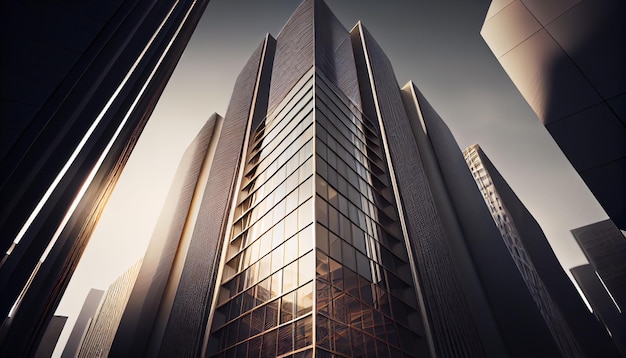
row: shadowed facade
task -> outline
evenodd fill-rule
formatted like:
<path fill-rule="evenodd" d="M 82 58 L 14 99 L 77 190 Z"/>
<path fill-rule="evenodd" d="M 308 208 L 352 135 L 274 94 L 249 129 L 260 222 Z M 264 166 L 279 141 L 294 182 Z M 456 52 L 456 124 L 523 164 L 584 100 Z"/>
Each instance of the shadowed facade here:
<path fill-rule="evenodd" d="M 3 319 L 0 334 L 0 355 L 17 356 L 32 354 L 55 310 L 107 200 L 135 144 L 184 49 L 208 1 L 158 1 L 115 0 L 83 2 L 7 1 L 2 3 L 0 13 L 2 56 L 0 143 L 0 195 L 2 202 L 0 209 L 0 249 L 2 253 L 0 264 L 0 313 Z"/>

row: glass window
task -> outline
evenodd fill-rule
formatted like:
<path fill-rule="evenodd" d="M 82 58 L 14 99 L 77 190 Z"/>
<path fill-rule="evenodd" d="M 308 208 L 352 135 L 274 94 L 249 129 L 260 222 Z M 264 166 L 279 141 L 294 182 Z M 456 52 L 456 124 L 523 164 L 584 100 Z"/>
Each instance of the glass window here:
<path fill-rule="evenodd" d="M 358 274 L 370 281 L 372 280 L 372 277 L 370 269 L 369 261 L 367 257 L 359 252 L 356 252 L 357 268 L 357 270 Z"/>
<path fill-rule="evenodd" d="M 356 253 L 355 249 L 350 245 L 344 241 L 342 241 L 342 262 L 344 265 L 352 270 L 357 270 L 355 253 Z"/>
<path fill-rule="evenodd" d="M 283 222 L 279 222 L 273 229 L 271 233 L 272 239 L 272 248 L 275 248 L 279 246 L 283 243 L 284 239 L 286 236 L 284 232 L 284 226 Z"/>
<path fill-rule="evenodd" d="M 312 251 L 300 258 L 298 261 L 299 268 L 298 273 L 298 285 L 302 285 L 307 282 L 314 278 L 315 256 L 313 251 Z"/>
<path fill-rule="evenodd" d="M 272 297 L 276 297 L 280 295 L 281 294 L 282 280 L 282 272 L 280 271 L 275 273 L 271 276 L 271 295 Z"/>
<path fill-rule="evenodd" d="M 329 184 L 328 189 L 328 200 L 330 204 L 336 207 L 338 207 L 338 199 L 337 195 L 338 195 L 337 191 L 331 186 Z"/>
<path fill-rule="evenodd" d="M 294 210 L 298 205 L 299 204 L 298 199 L 298 192 L 299 191 L 295 190 L 288 195 L 286 201 L 286 212 L 290 212 Z"/>
<path fill-rule="evenodd" d="M 293 350 L 293 323 L 285 326 L 280 327 L 278 331 L 278 349 L 277 354 L 280 355 L 287 353 Z"/>
<path fill-rule="evenodd" d="M 274 272 L 278 270 L 283 267 L 284 246 L 281 245 L 275 249 L 274 250 L 271 255 L 272 255 L 271 271 Z"/>
<path fill-rule="evenodd" d="M 284 237 L 291 237 L 291 236 L 295 235 L 298 230 L 298 211 L 292 211 L 285 219 L 285 230 Z"/>
<path fill-rule="evenodd" d="M 298 275 L 297 266 L 297 262 L 293 262 L 293 263 L 287 266 L 283 270 L 283 292 L 287 292 L 296 288 L 297 286 Z"/>
<path fill-rule="evenodd" d="M 349 332 L 349 328 L 345 325 L 340 323 L 334 323 L 334 331 L 332 335 L 334 339 L 335 343 L 335 350 L 346 355 L 350 356 L 352 355 L 351 346 L 351 340 Z M 380 357 L 385 357 L 385 355 L 380 355 Z"/>
<path fill-rule="evenodd" d="M 302 229 L 312 223 L 314 219 L 313 216 L 313 200 L 311 199 L 301 205 L 298 209 L 298 229 Z"/>
<path fill-rule="evenodd" d="M 322 315 L 317 315 L 316 332 L 316 342 L 317 346 L 328 349 L 330 349 L 330 340 L 331 338 L 329 326 L 329 320 Z"/>
<path fill-rule="evenodd" d="M 297 235 L 290 239 L 285 242 L 284 257 L 284 264 L 289 263 L 296 259 L 298 256 L 298 239 Z"/>
<path fill-rule="evenodd" d="M 338 215 L 339 215 L 338 211 L 333 207 L 329 205 L 329 215 L 328 228 L 332 231 L 336 233 L 340 232 L 339 231 L 339 219 Z"/>
<path fill-rule="evenodd" d="M 256 287 L 256 297 L 259 301 L 264 302 L 270 299 L 271 295 L 271 278 L 266 278 L 266 279 L 260 282 Z"/>
<path fill-rule="evenodd" d="M 316 218 L 318 222 L 325 226 L 328 226 L 328 204 L 323 200 L 317 196 L 315 206 L 316 204 Z"/>
<path fill-rule="evenodd" d="M 261 353 L 261 358 L 276 358 L 276 342 L 277 330 L 273 330 L 263 335 L 263 339 Z"/>
<path fill-rule="evenodd" d="M 313 236 L 312 231 L 313 233 L 313 225 L 309 225 L 308 227 L 301 231 L 298 235 L 299 247 L 299 251 L 298 256 L 301 256 L 306 253 L 312 249 L 314 245 Z"/>
<path fill-rule="evenodd" d="M 313 283 L 310 283 L 298 289 L 296 295 L 296 317 L 302 316 L 312 311 L 313 299 Z"/>
<path fill-rule="evenodd" d="M 309 316 L 295 322 L 295 333 L 294 350 L 296 350 L 310 345 L 313 343 L 312 330 L 312 318 L 313 317 Z M 312 352 L 311 350 L 306 352 Z M 304 358 L 305 356 L 301 357 Z"/>
<path fill-rule="evenodd" d="M 326 182 L 321 176 L 317 175 L 316 178 L 316 190 L 317 194 L 321 196 L 322 198 L 326 199 L 328 198 L 327 187 L 328 186 Z"/>
<path fill-rule="evenodd" d="M 284 323 L 290 321 L 294 318 L 295 292 L 291 292 L 283 296 L 281 300 L 281 306 L 280 323 Z"/>
<path fill-rule="evenodd" d="M 299 187 L 299 199 L 301 202 L 311 197 L 312 195 L 312 177 L 303 182 Z"/>
<path fill-rule="evenodd" d="M 318 174 L 324 178 L 327 178 L 328 176 L 328 167 L 325 161 L 323 160 L 317 160 L 316 163 L 316 169 Z"/>
<path fill-rule="evenodd" d="M 240 341 L 244 340 L 249 337 L 250 321 L 250 314 L 243 316 L 240 321 L 237 340 Z"/>

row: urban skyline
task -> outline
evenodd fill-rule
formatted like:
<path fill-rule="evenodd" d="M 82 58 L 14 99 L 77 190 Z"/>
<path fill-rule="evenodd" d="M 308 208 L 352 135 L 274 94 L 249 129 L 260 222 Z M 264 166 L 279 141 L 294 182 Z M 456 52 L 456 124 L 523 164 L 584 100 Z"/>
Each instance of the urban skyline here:
<path fill-rule="evenodd" d="M 447 110 L 445 105 L 436 105 L 436 108 L 441 112 L 442 116 L 447 121 L 449 122 L 451 127 L 453 127 L 453 131 L 457 138 L 458 140 L 459 134 L 458 132 L 454 130 L 454 125 L 455 127 L 454 121 L 449 121 L 447 116 L 442 113 L 446 112 Z M 434 90 L 435 96 L 433 96 L 429 95 L 428 90 L 429 92 L 428 85 L 424 86 L 423 84 L 419 83 L 418 84 L 422 90 L 426 93 L 429 100 L 434 103 L 438 101 L 441 101 L 441 96 L 439 100 L 438 98 L 437 100 L 437 91 L 436 89 Z M 207 118 L 209 113 L 216 111 L 223 114 L 223 108 L 220 112 L 219 105 L 217 105 L 216 108 L 212 108 L 206 109 L 199 112 L 204 112 L 197 118 L 203 118 L 202 120 L 206 119 Z M 353 15 L 356 17 L 363 19 L 365 25 L 369 27 L 368 28 L 372 29 L 376 26 L 376 22 L 374 21 L 370 21 L 372 26 L 370 26 L 370 23 L 366 21 L 367 15 L 366 13 L 365 15 L 361 13 L 359 16 L 359 14 Z M 375 31 L 376 36 L 379 41 L 384 49 L 387 49 L 390 45 L 381 38 L 384 38 L 384 33 L 386 33 L 386 31 L 382 31 L 383 33 L 382 37 L 378 35 L 381 31 L 376 30 L 378 31 Z M 329 1 L 329 6 L 338 14 L 342 11 L 341 7 L 343 7 L 339 4 L 335 5 L 330 1 Z M 407 79 L 411 79 L 417 81 L 419 80 L 413 77 L 406 77 L 408 76 L 402 74 L 403 70 L 401 68 L 400 70 L 396 70 L 399 78 Z M 286 5 L 282 4 L 277 7 L 283 6 L 287 7 L 291 6 L 291 10 L 285 10 L 283 7 L 283 11 L 288 15 L 293 9 L 298 4 L 290 5 Z M 170 116 L 169 121 L 170 121 L 175 117 L 180 117 L 181 115 L 180 113 L 176 114 L 176 112 L 170 112 Z M 182 62 L 181 60 L 181 72 L 184 72 L 185 65 L 184 64 L 186 59 L 184 55 Z M 260 38 L 261 34 L 260 32 L 257 37 L 251 36 L 249 34 L 245 35 L 253 38 L 250 41 L 254 42 L 254 40 L 258 40 Z M 213 4 L 213 2 L 208 6 L 207 10 L 207 14 L 204 16 L 211 14 L 212 9 L 211 4 Z M 222 88 L 220 90 L 226 94 L 226 96 L 229 96 L 230 92 L 231 91 L 226 89 Z M 460 139 L 459 141 L 464 144 L 461 145 L 470 144 L 479 140 L 471 140 L 470 138 L 470 142 L 463 143 Z M 349 24 L 352 22 L 349 20 L 345 20 L 340 18 L 344 24 Z M 230 57 L 227 56 L 229 61 L 231 61 L 235 62 L 235 57 Z M 172 107 L 175 110 L 181 106 L 182 105 L 178 104 Z M 450 99 L 444 100 L 444 102 L 453 103 L 454 101 Z M 210 56 L 211 49 L 211 45 L 207 46 L 209 52 L 208 56 Z M 595 218 L 589 219 L 589 222 L 595 221 L 599 220 L 594 217 Z M 219 36 L 223 36 L 226 34 L 222 33 L 214 34 L 214 35 Z M 202 23 L 200 29 L 199 27 L 199 32 L 202 33 L 201 31 L 207 31 L 204 29 L 202 29 Z M 536 121 L 536 118 L 528 118 L 529 121 Z M 211 18 L 211 21 L 215 21 L 217 17 L 212 17 L 208 16 Z M 188 76 L 186 79 L 188 83 L 192 82 Z M 177 127 L 177 131 L 180 127 L 181 122 L 174 127 Z M 219 1 L 214 1 L 217 5 L 215 6 L 220 6 Z M 392 63 L 393 61 L 396 68 L 398 68 L 398 67 L 395 63 L 394 59 L 392 57 Z M 274 33 L 278 33 L 278 30 L 271 31 L 270 29 L 270 32 Z M 504 153 L 509 154 L 510 154 L 510 148 Z M 154 205 L 157 209 L 161 206 L 158 205 Z M 217 15 L 218 13 L 219 15 L 219 10 L 215 10 Z M 243 59 L 247 58 L 247 55 L 246 55 L 242 57 Z M 353 10 L 355 9 L 350 10 L 355 13 L 357 13 L 358 12 Z M 501 135 L 507 136 L 507 134 L 506 133 L 502 134 L 501 132 Z M 283 23 L 279 22 L 280 24 L 284 23 L 285 19 L 283 19 L 282 22 Z M 176 76 L 173 80 L 173 82 L 176 82 Z M 164 168 L 156 168 L 160 171 Z M 415 65 L 414 66 L 415 68 L 419 67 L 421 66 Z M 476 28 L 479 29 L 478 24 L 476 24 Z M 145 167 L 141 170 L 145 172 Z M 127 228 L 122 228 L 119 230 L 124 230 Z M 266 30 L 262 32 L 268 32 L 267 28 Z M 149 159 L 145 161 L 149 162 L 151 160 Z M 389 43 L 393 43 L 393 41 L 389 41 Z M 196 67 L 196 71 L 200 68 Z M 147 129 L 146 132 L 146 136 L 148 132 L 148 130 Z M 159 176 L 167 176 L 162 174 Z M 150 235 L 148 232 L 147 236 L 149 237 Z M 343 11 L 347 12 L 348 11 L 344 9 Z M 194 40 L 192 38 L 192 44 Z M 410 63 L 410 60 L 405 60 L 405 61 L 409 61 Z M 443 96 L 443 98 L 446 98 L 446 96 Z M 199 122 L 202 119 L 198 119 Z M 521 107 L 524 108 L 523 104 Z M 160 108 L 157 108 L 157 112 L 158 110 Z M 403 62 L 404 61 L 399 61 L 399 62 Z M 541 218 L 538 219 L 541 221 Z M 241 50 L 242 52 L 245 50 Z M 530 112 L 531 114 L 532 116 L 532 112 Z M 455 125 L 459 125 L 458 123 Z M 571 229 L 571 227 L 567 229 Z M 401 7 L 402 5 L 398 6 Z M 142 140 L 139 141 L 143 141 L 143 138 Z M 402 68 L 402 66 L 399 67 Z M 184 143 L 183 148 L 185 144 Z M 144 235 L 146 235 L 145 232 Z M 366 6 L 368 5 L 363 5 Z M 354 22 L 353 20 L 352 23 Z M 226 32 L 228 31 L 223 31 Z M 390 56 L 391 58 L 391 53 Z M 216 66 L 219 67 L 221 66 Z M 448 86 L 449 88 L 449 83 Z M 463 139 L 466 140 L 468 139 Z M 593 214 L 596 215 L 598 214 Z M 232 52 L 231 55 L 232 56 Z"/>

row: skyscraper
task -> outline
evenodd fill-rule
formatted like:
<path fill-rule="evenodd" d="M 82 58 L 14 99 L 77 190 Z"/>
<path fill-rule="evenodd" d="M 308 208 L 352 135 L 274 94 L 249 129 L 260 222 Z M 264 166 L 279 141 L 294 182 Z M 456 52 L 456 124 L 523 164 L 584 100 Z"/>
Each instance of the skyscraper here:
<path fill-rule="evenodd" d="M 464 150 L 464 156 L 478 186 L 497 226 L 532 295 L 559 346 L 563 356 L 569 357 L 614 356 L 618 355 L 608 335 L 590 313 L 554 254 L 540 226 L 510 187 L 481 148 L 476 144 Z"/>
<path fill-rule="evenodd" d="M 63 316 L 57 316 L 55 315 L 50 321 L 37 350 L 34 355 L 35 358 L 48 358 L 52 356 L 54 349 L 57 344 L 60 335 L 68 318 L 69 317 Z"/>
<path fill-rule="evenodd" d="M 138 273 L 144 259 L 140 259 L 109 286 L 102 300 L 83 337 L 77 357 L 107 357 L 121 318 L 126 306 Z"/>
<path fill-rule="evenodd" d="M 91 289 L 87 295 L 73 327 L 68 340 L 64 348 L 62 355 L 63 358 L 71 358 L 76 357 L 80 349 L 80 345 L 91 321 L 95 315 L 101 302 L 103 296 L 105 292 L 97 289 Z"/>
<path fill-rule="evenodd" d="M 224 118 L 214 114 L 201 129 L 182 157 L 162 211 L 146 252 L 144 259 L 120 322 L 109 356 L 155 356 L 158 352 L 173 303 L 173 299 L 179 287 L 181 271 L 187 254 L 194 227 L 199 219 L 198 212 L 211 170 L 216 147 L 219 141 Z"/>
<path fill-rule="evenodd" d="M 387 56 L 360 22 L 348 32 L 321 0 L 306 0 L 299 6 L 275 39 L 268 34 L 247 62 L 236 81 L 232 98 L 216 139 L 212 163 L 203 179 L 198 207 L 186 241 L 172 235 L 173 243 L 185 241 L 180 268 L 167 300 L 168 310 L 159 329 L 162 338 L 148 347 L 154 356 L 229 356 L 247 354 L 257 356 L 345 356 L 371 354 L 382 356 L 559 356 L 559 352 L 547 326 L 488 211 L 450 131 L 412 82 L 400 89 Z M 124 356 L 133 351 L 133 341 L 118 351 L 116 345 L 124 340 L 122 333 L 114 341 L 113 356 Z"/>
<path fill-rule="evenodd" d="M 623 232 L 620 231 L 610 219 L 599 222 L 571 230 L 572 234 L 576 240 L 588 260 L 593 267 L 611 295 L 622 313 L 626 310 L 626 238 Z"/>
<path fill-rule="evenodd" d="M 166 1 L 108 0 L 85 3 L 75 2 L 5 1 L 0 10 L 2 53 L 1 109 L 0 194 L 3 203 L 0 209 L 0 249 L 2 253 L 0 264 L 0 312 L 3 328 L 0 337 L 0 354 L 21 355 L 36 346 L 85 247 L 88 238 L 138 138 L 209 0 Z"/>
<path fill-rule="evenodd" d="M 607 213 L 619 228 L 626 229 L 626 110 L 626 25 L 622 19 L 626 6 L 622 0 L 586 0 L 553 2 L 524 0 L 493 0 L 487 13 L 481 34 L 506 72 Z"/>

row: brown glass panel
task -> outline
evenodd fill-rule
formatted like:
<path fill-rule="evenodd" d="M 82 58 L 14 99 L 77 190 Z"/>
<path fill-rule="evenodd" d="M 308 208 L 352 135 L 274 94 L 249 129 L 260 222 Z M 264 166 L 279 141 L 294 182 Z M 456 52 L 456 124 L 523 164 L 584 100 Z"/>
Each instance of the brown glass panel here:
<path fill-rule="evenodd" d="M 250 330 L 250 335 L 253 336 L 260 333 L 264 331 L 265 313 L 265 307 L 261 307 L 256 309 L 251 313 Z"/>
<path fill-rule="evenodd" d="M 294 310 L 295 296 L 295 292 L 292 292 L 283 296 L 281 299 L 280 323 L 284 323 L 290 321 L 294 318 Z"/>
<path fill-rule="evenodd" d="M 289 352 L 293 350 L 293 344 L 294 324 L 287 324 L 289 325 L 279 327 L 278 332 L 278 346 L 277 355 L 281 355 Z"/>
<path fill-rule="evenodd" d="M 263 339 L 261 351 L 261 358 L 276 358 L 276 342 L 277 330 L 273 330 L 263 335 Z"/>
<path fill-rule="evenodd" d="M 276 326 L 278 322 L 279 304 L 279 299 L 272 301 L 265 306 L 265 320 L 264 329 L 267 330 L 271 328 Z"/>
<path fill-rule="evenodd" d="M 233 345 L 237 342 L 238 334 L 238 328 L 239 320 L 235 320 L 235 321 L 231 323 L 227 326 L 226 335 L 226 342 L 225 347 L 229 347 Z"/>
<path fill-rule="evenodd" d="M 334 321 L 332 335 L 335 343 L 333 344 L 336 352 L 344 354 L 348 356 L 352 356 L 350 332 L 349 328 L 345 325 Z"/>
<path fill-rule="evenodd" d="M 330 286 L 327 282 L 320 280 L 317 281 L 316 296 L 316 304 L 317 312 L 322 313 L 326 315 L 330 315 L 332 307 L 331 304 L 330 290 Z"/>
<path fill-rule="evenodd" d="M 313 317 L 309 316 L 295 322 L 294 350 L 297 350 L 312 344 L 313 343 L 312 330 L 312 318 Z"/>
<path fill-rule="evenodd" d="M 325 316 L 317 314 L 316 333 L 316 345 L 323 348 L 330 349 L 331 344 L 331 340 L 329 324 L 329 320 Z"/>
<path fill-rule="evenodd" d="M 248 346 L 248 358 L 257 358 L 260 356 L 261 350 L 262 340 L 263 340 L 262 336 L 261 336 L 253 338 L 249 341 Z"/>

